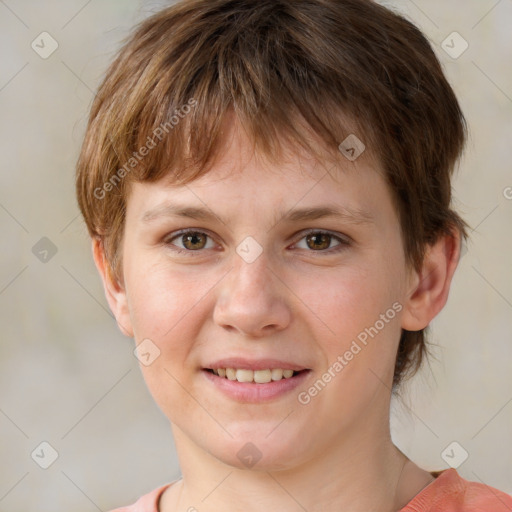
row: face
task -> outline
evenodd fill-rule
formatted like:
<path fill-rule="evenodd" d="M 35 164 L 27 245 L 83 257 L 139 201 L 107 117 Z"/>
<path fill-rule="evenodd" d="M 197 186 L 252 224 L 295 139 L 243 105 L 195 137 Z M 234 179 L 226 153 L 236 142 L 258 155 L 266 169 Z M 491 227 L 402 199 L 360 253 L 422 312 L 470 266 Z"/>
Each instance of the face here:
<path fill-rule="evenodd" d="M 398 219 L 387 187 L 375 164 L 364 153 L 353 163 L 340 154 L 338 165 L 331 169 L 291 150 L 281 164 L 275 166 L 252 152 L 248 139 L 233 127 L 232 137 L 209 173 L 186 186 L 174 186 L 165 181 L 133 184 L 127 204 L 125 236 L 123 242 L 123 288 L 117 296 L 116 318 L 143 348 L 141 367 L 150 392 L 173 426 L 194 445 L 223 462 L 243 469 L 251 457 L 258 459 L 258 468 L 291 468 L 376 425 L 386 425 L 393 368 L 410 281 L 406 266 Z M 327 208 L 340 213 L 327 215 Z"/>

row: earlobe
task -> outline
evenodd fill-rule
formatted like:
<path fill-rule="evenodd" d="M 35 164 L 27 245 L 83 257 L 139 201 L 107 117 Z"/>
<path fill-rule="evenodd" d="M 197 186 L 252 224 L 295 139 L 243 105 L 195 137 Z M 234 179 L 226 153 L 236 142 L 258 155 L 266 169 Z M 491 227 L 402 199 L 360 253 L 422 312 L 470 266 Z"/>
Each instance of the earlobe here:
<path fill-rule="evenodd" d="M 453 276 L 458 264 L 459 259 L 461 239 L 458 230 L 454 230 L 448 235 L 441 235 L 435 243 L 427 248 L 421 271 L 414 273 L 414 281 L 406 298 L 402 320 L 402 328 L 411 331 L 417 331 L 425 328 L 442 309 L 446 303 Z"/>
<path fill-rule="evenodd" d="M 129 337 L 134 337 L 127 301 L 126 292 L 123 285 L 114 280 L 109 271 L 108 263 L 106 259 L 102 241 L 98 238 L 93 238 L 92 243 L 92 249 L 94 261 L 103 283 L 106 298 L 110 308 L 116 319 L 119 328 L 123 334 Z"/>

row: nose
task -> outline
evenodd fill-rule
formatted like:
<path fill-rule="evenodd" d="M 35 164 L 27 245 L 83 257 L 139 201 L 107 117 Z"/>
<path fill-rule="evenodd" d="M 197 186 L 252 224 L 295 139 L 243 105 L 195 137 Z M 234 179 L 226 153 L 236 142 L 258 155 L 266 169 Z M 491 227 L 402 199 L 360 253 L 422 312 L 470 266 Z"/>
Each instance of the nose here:
<path fill-rule="evenodd" d="M 264 252 L 254 261 L 249 264 L 236 254 L 234 256 L 234 265 L 226 278 L 221 282 L 214 311 L 214 320 L 217 324 L 227 330 L 239 333 L 248 337 L 259 338 L 284 329 L 291 323 L 291 311 L 288 305 L 289 292 L 275 270 L 270 268 L 268 259 Z"/>

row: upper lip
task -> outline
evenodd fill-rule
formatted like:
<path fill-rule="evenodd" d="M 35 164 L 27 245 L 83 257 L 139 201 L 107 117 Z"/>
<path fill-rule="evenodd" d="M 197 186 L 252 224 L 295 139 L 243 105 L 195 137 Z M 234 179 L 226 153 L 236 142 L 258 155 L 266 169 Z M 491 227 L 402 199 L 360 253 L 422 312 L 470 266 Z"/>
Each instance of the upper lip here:
<path fill-rule="evenodd" d="M 228 368 L 254 370 L 277 369 L 300 371 L 308 368 L 302 365 L 296 363 L 283 361 L 276 359 L 257 359 L 251 360 L 239 357 L 228 357 L 230 358 L 225 358 L 214 361 L 204 368 L 211 369 Z"/>

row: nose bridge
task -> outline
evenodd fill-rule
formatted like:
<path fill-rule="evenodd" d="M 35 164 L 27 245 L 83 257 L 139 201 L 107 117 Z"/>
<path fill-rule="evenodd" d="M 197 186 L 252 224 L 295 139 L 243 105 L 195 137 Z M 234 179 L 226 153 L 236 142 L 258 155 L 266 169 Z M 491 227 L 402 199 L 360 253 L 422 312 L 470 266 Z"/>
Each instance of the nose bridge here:
<path fill-rule="evenodd" d="M 271 259 L 268 251 L 264 250 L 262 246 L 253 239 L 245 239 L 236 249 L 236 253 L 233 257 L 233 267 L 229 284 L 231 290 L 230 294 L 235 294 L 245 296 L 252 300 L 257 297 L 263 297 L 267 295 L 275 293 L 273 282 L 274 273 L 271 269 Z"/>
<path fill-rule="evenodd" d="M 226 328 L 233 328 L 245 334 L 259 336 L 271 326 L 275 329 L 281 329 L 288 325 L 290 318 L 290 311 L 285 299 L 280 281 L 274 274 L 275 270 L 271 266 L 272 260 L 262 246 L 258 250 L 253 241 L 247 240 L 245 246 L 243 241 L 237 248 L 237 252 L 233 256 L 233 264 L 227 279 L 223 281 L 217 300 L 214 316 L 215 321 Z"/>

